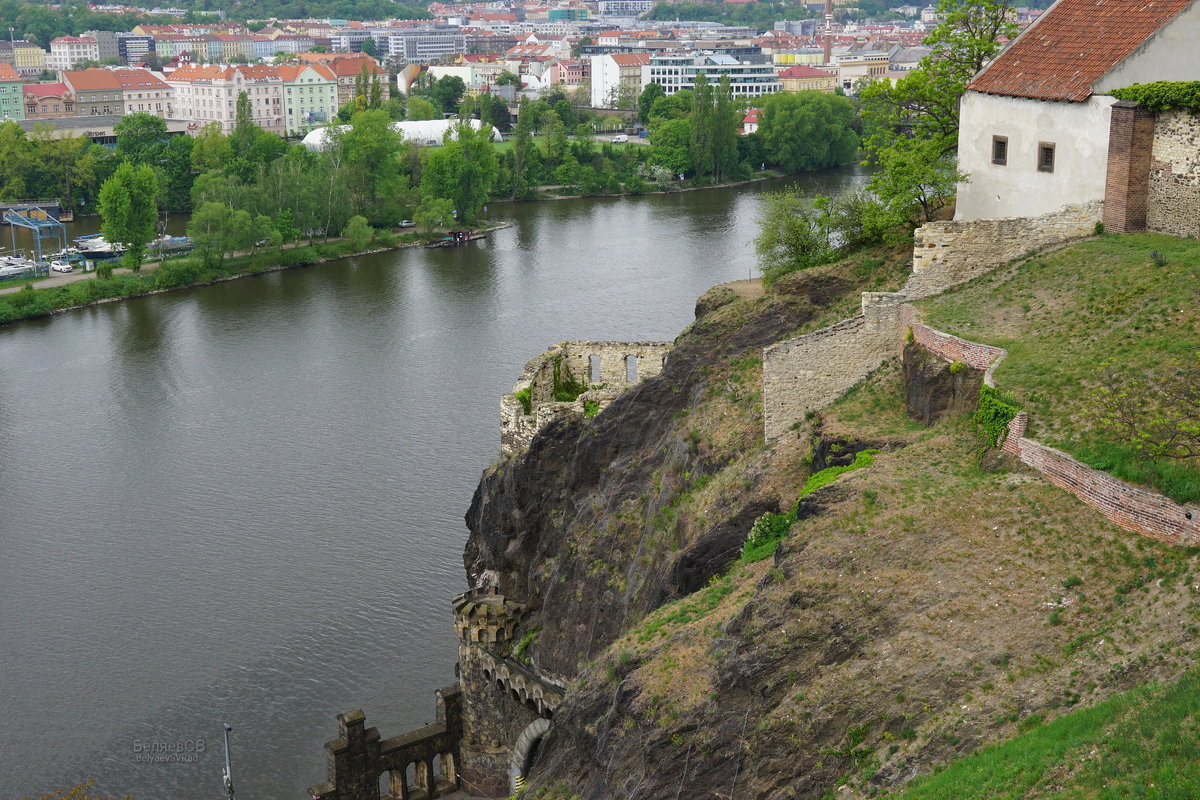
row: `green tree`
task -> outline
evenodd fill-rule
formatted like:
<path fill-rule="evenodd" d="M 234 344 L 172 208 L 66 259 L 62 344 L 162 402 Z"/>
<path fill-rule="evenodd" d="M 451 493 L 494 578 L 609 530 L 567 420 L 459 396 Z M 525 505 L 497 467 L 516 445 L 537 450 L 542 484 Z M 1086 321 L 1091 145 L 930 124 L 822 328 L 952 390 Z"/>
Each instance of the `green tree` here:
<path fill-rule="evenodd" d="M 447 75 L 437 79 L 430 90 L 430 97 L 434 104 L 445 114 L 456 114 L 462 98 L 466 90 L 465 82 L 458 76 Z"/>
<path fill-rule="evenodd" d="M 650 82 L 643 89 L 638 99 L 638 118 L 645 125 L 650 124 L 650 113 L 654 103 L 656 100 L 665 96 L 665 91 L 661 85 L 654 82 Z"/>
<path fill-rule="evenodd" d="M 968 176 L 958 170 L 954 159 L 946 155 L 938 139 L 902 138 L 876 153 L 877 170 L 873 175 L 869 187 L 894 218 L 914 228 L 932 219 L 936 211 L 944 205 L 945 198 L 953 196 L 957 184 L 967 180 Z"/>
<path fill-rule="evenodd" d="M 818 91 L 772 94 L 764 100 L 759 130 L 767 160 L 787 172 L 816 169 L 846 163 L 854 160 L 858 147 L 858 138 L 853 129 L 855 110 L 853 102 L 846 98 Z"/>
<path fill-rule="evenodd" d="M 714 175 L 717 181 L 729 180 L 739 169 L 740 160 L 738 142 L 739 113 L 733 100 L 732 89 L 729 76 L 725 74 L 721 78 L 714 92 L 715 96 L 714 128 L 713 135 L 713 153 Z"/>
<path fill-rule="evenodd" d="M 102 233 L 109 242 L 124 244 L 127 250 L 124 258 L 133 270 L 140 270 L 146 246 L 155 236 L 158 186 L 158 182 L 154 169 L 147 165 L 135 166 L 128 162 L 123 162 L 112 176 L 102 185 L 99 196 L 99 208 L 102 219 Z"/>
<path fill-rule="evenodd" d="M 442 148 L 428 152 L 423 166 L 421 188 L 426 196 L 451 199 L 459 222 L 468 225 L 475 223 L 496 179 L 498 171 L 496 153 L 488 132 L 478 132 L 465 123 L 452 128 L 451 137 Z"/>
<path fill-rule="evenodd" d="M 374 238 L 375 232 L 368 222 L 366 218 L 359 214 L 350 218 L 343 233 L 344 237 L 356 251 L 364 251 Z"/>
<path fill-rule="evenodd" d="M 408 98 L 406 110 L 406 119 L 413 121 L 432 120 L 440 116 L 435 105 L 426 98 L 419 95 L 412 95 Z"/>
<path fill-rule="evenodd" d="M 361 52 L 372 57 L 376 54 L 376 47 L 374 37 L 369 37 L 364 40 L 361 46 Z"/>
<path fill-rule="evenodd" d="M 691 123 L 686 119 L 675 119 L 662 122 L 651 132 L 647 163 L 663 167 L 670 171 L 672 175 L 680 175 L 686 173 L 692 166 L 691 145 Z"/>
<path fill-rule="evenodd" d="M 427 238 L 431 237 L 435 229 L 439 227 L 447 227 L 454 224 L 454 204 L 451 199 L 430 196 L 426 196 L 421 201 L 413 215 L 413 220 L 424 232 Z"/>
<path fill-rule="evenodd" d="M 222 133 L 221 123 L 214 121 L 203 125 L 194 138 L 192 150 L 192 167 L 198 174 L 211 170 L 220 170 L 228 163 L 232 156 L 232 149 L 228 137 Z"/>
<path fill-rule="evenodd" d="M 902 174 L 889 176 L 877 169 L 869 187 L 895 209 L 922 208 L 921 221 L 928 220 L 943 202 L 942 198 L 953 194 L 953 182 L 947 184 L 945 178 L 957 174 L 952 161 L 957 145 L 960 99 L 973 75 L 1000 52 L 1001 41 L 1016 36 L 1015 10 L 1010 0 L 941 0 L 938 7 L 941 23 L 924 39 L 931 51 L 918 67 L 893 85 L 884 80 L 866 85 L 861 92 L 863 125 L 868 162 L 880 167 L 887 163 Z M 945 191 L 946 195 L 930 200 L 929 191 Z"/>
<path fill-rule="evenodd" d="M 822 215 L 807 198 L 794 191 L 769 193 L 764 195 L 760 223 L 760 232 L 753 243 L 764 283 L 769 285 L 783 275 L 829 262 L 834 254 L 827 229 L 822 223 Z"/>
<path fill-rule="evenodd" d="M 712 90 L 704 73 L 699 73 L 695 76 L 693 109 L 691 114 L 690 137 L 690 146 L 692 166 L 697 177 L 707 177 L 713 173 L 713 149 L 715 109 Z"/>
<path fill-rule="evenodd" d="M 521 86 L 521 80 L 518 75 L 505 69 L 494 78 L 493 85 L 498 86 L 502 86 L 509 85 L 518 88 Z"/>
<path fill-rule="evenodd" d="M 254 123 L 252 105 L 247 93 L 243 91 L 237 95 L 235 110 L 235 122 L 233 130 L 230 136 L 230 143 L 235 153 L 241 154 L 248 150 L 253 143 L 256 134 L 261 128 Z"/>
<path fill-rule="evenodd" d="M 158 163 L 167 145 L 168 133 L 165 121 L 152 114 L 139 112 L 124 116 L 114 126 L 117 142 L 117 152 L 135 164 Z"/>

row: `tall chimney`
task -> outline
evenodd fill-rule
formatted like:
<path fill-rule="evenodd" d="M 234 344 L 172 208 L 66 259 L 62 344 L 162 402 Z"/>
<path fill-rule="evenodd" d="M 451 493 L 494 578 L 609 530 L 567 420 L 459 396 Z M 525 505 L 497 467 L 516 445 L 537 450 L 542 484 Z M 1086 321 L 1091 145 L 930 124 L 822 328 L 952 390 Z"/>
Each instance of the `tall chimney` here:
<path fill-rule="evenodd" d="M 827 67 L 832 61 L 832 33 L 833 11 L 833 0 L 825 0 L 825 25 L 824 48 L 824 63 Z"/>

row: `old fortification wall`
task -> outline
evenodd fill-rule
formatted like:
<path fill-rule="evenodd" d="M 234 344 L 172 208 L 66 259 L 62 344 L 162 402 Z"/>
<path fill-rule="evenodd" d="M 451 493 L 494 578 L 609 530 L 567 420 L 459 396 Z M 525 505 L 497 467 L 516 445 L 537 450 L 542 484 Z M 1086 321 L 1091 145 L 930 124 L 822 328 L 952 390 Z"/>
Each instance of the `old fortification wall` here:
<path fill-rule="evenodd" d="M 1182 110 L 1160 112 L 1155 120 L 1149 177 L 1149 194 L 1145 226 L 1151 230 L 1182 236 L 1195 237 L 1200 236 L 1200 115 Z"/>
<path fill-rule="evenodd" d="M 1093 234 L 1102 204 L 1095 203 L 1069 207 L 1053 214 L 1029 218 L 933 222 L 916 231 L 912 274 L 900 293 L 863 293 L 862 313 L 824 329 L 764 348 L 764 430 L 767 441 L 775 440 L 810 412 L 824 407 L 867 376 L 887 358 L 900 353 L 902 327 L 911 325 L 911 313 L 902 309 L 907 301 L 933 296 L 1033 252 Z M 965 343 L 959 345 L 967 362 L 986 357 L 984 352 L 969 353 Z"/>
<path fill-rule="evenodd" d="M 1076 206 L 1069 206 L 1057 212 L 1037 217 L 932 222 L 915 231 L 912 275 L 902 291 L 910 301 L 938 294 L 956 285 L 969 281 L 1013 260 L 1068 241 L 1091 235 L 1101 218 L 1102 202 Z"/>
<path fill-rule="evenodd" d="M 864 379 L 886 359 L 899 353 L 899 308 L 902 296 L 891 293 L 863 293 L 861 314 L 826 328 L 765 348 L 763 356 L 764 414 L 765 433 L 768 440 L 776 438 L 811 411 L 828 405 L 849 388 Z"/>
<path fill-rule="evenodd" d="M 1011 422 L 1002 448 L 1038 472 L 1052 484 L 1072 493 L 1085 504 L 1097 509 L 1105 517 L 1124 528 L 1170 544 L 1194 546 L 1200 543 L 1200 506 L 1179 504 L 1162 495 L 1127 483 L 1105 472 L 1091 468 L 1066 453 L 1024 436 L 1028 425 L 1028 412 L 1019 412 Z M 931 352 L 951 362 L 959 361 L 987 374 L 986 381 L 990 382 L 990 374 L 1006 354 L 1005 350 L 959 338 L 915 321 L 913 308 L 907 305 L 902 311 L 902 318 L 912 319 L 913 341 L 923 345 Z"/>
<path fill-rule="evenodd" d="M 1003 449 L 1037 471 L 1051 483 L 1069 492 L 1119 526 L 1168 544 L 1193 546 L 1200 545 L 1200 505 L 1181 505 L 1162 495 L 1127 483 L 1109 474 L 1089 467 L 1061 451 L 1023 436 L 1028 424 L 1027 412 L 1020 412 L 1010 423 Z"/>
<path fill-rule="evenodd" d="M 501 433 L 501 453 L 506 456 L 521 452 L 528 447 L 536 432 L 560 417 L 584 414 L 587 403 L 596 403 L 601 410 L 627 387 L 661 372 L 672 342 L 567 341 L 556 344 L 527 364 L 510 394 L 502 397 L 500 403 Z M 554 400 L 555 369 L 561 380 L 569 377 L 587 384 L 591 388 L 573 401 L 562 402 Z M 528 388 L 530 392 L 531 413 L 527 414 L 517 395 Z"/>

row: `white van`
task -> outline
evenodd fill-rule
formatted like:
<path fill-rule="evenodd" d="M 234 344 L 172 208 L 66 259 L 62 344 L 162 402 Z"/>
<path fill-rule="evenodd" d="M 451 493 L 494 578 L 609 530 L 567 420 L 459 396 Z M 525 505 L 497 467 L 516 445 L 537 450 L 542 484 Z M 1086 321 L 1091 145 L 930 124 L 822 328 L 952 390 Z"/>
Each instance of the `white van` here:
<path fill-rule="evenodd" d="M 612 143 L 627 143 L 629 140 L 628 136 L 624 134 L 615 135 L 611 140 Z"/>

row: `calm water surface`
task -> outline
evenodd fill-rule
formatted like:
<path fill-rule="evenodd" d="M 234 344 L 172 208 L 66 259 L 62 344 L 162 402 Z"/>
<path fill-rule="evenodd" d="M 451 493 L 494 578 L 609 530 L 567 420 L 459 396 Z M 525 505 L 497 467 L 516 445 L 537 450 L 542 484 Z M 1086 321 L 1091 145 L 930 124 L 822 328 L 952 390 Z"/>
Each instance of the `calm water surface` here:
<path fill-rule="evenodd" d="M 492 216 L 515 224 L 474 246 L 441 250 L 409 249 L 84 310 L 0 330 L 0 798 L 97 780 L 97 790 L 155 800 L 188 800 L 220 796 L 221 721 L 230 722 L 239 798 L 299 798 L 324 776 L 322 743 L 336 734 L 335 714 L 359 706 L 386 737 L 433 720 L 433 689 L 451 682 L 456 650 L 447 601 L 465 587 L 461 559 L 466 533 L 462 517 L 480 473 L 498 454 L 498 401 L 530 358 L 563 339 L 672 339 L 691 321 L 695 297 L 714 284 L 749 276 L 759 194 L 774 185 L 653 197 L 492 206 Z M 814 192 L 832 192 L 861 178 L 849 172 L 799 179 Z M 147 749 L 185 747 L 176 763 L 150 762 Z"/>

